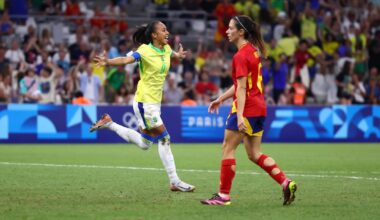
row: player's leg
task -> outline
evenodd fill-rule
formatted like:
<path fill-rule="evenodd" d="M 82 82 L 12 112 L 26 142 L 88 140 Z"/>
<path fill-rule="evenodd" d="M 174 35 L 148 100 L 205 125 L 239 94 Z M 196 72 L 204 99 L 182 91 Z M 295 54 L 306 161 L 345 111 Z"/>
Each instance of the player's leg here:
<path fill-rule="evenodd" d="M 141 149 L 145 150 L 149 149 L 153 142 L 149 137 L 146 137 L 133 129 L 128 128 L 120 125 L 115 122 L 113 122 L 112 118 L 107 114 L 103 114 L 103 116 L 90 128 L 90 132 L 97 131 L 95 130 L 102 129 L 109 129 L 113 131 L 126 141 L 129 142 L 136 144 Z"/>
<path fill-rule="evenodd" d="M 260 136 L 249 136 L 247 135 L 244 139 L 245 148 L 249 159 L 255 163 L 268 173 L 276 182 L 282 186 L 283 190 L 284 201 L 283 204 L 288 205 L 294 201 L 295 197 L 295 193 L 297 186 L 295 182 L 287 178 L 285 174 L 271 157 L 261 152 L 260 148 L 262 137 Z"/>
<path fill-rule="evenodd" d="M 171 145 L 170 136 L 165 127 L 160 121 L 162 122 L 160 118 L 157 120 L 160 125 L 157 127 L 149 129 L 149 131 L 142 131 L 148 133 L 149 135 L 154 137 L 158 142 L 158 151 L 160 158 L 169 178 L 170 184 L 170 188 L 172 191 L 191 192 L 195 191 L 195 186 L 189 184 L 183 181 L 179 178 L 177 173 L 176 168 L 175 162 L 173 154 L 171 150 Z"/>
<path fill-rule="evenodd" d="M 140 125 L 143 129 L 141 131 L 145 138 L 153 137 L 154 141 L 158 141 L 158 150 L 160 158 L 164 166 L 170 181 L 170 187 L 172 191 L 190 192 L 194 191 L 195 187 L 180 180 L 178 176 L 176 171 L 176 167 L 170 144 L 170 136 L 167 131 L 160 116 L 161 114 L 160 104 L 134 103 L 135 113 L 141 123 Z"/>
<path fill-rule="evenodd" d="M 244 134 L 238 131 L 234 130 L 227 130 L 226 128 L 222 149 L 222 159 L 220 171 L 220 182 L 219 193 L 214 194 L 212 198 L 203 200 L 202 199 L 201 203 L 207 205 L 231 205 L 230 198 L 230 192 L 232 187 L 232 183 L 235 175 L 236 169 L 235 153 L 236 149 L 243 139 L 244 138 Z"/>

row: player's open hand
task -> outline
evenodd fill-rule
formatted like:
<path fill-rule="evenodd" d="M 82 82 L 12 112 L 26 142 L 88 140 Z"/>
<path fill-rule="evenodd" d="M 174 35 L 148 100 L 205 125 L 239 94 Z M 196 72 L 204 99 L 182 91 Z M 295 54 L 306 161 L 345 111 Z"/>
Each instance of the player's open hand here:
<path fill-rule="evenodd" d="M 210 103 L 208 110 L 208 112 L 213 114 L 214 113 L 218 114 L 219 112 L 220 105 L 223 103 L 218 99 L 216 99 L 216 100 Z"/>
<path fill-rule="evenodd" d="M 239 131 L 245 133 L 247 129 L 247 127 L 244 122 L 244 117 L 242 116 L 238 117 L 240 116 L 237 117 L 238 121 L 238 127 Z"/>
<path fill-rule="evenodd" d="M 184 51 L 182 44 L 180 42 L 179 47 L 179 49 L 177 53 L 178 53 L 178 57 L 181 59 L 184 59 L 186 57 L 187 53 L 187 51 Z"/>
<path fill-rule="evenodd" d="M 107 60 L 108 60 L 106 55 L 106 51 L 103 51 L 103 53 L 94 57 L 93 61 L 95 62 L 96 66 L 103 66 L 107 65 Z"/>

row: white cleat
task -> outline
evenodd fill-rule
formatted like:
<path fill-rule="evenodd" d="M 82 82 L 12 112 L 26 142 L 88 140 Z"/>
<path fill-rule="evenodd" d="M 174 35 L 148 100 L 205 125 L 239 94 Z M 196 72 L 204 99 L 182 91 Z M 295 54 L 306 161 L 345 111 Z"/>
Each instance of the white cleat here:
<path fill-rule="evenodd" d="M 189 192 L 193 192 L 195 190 L 195 186 L 189 184 L 182 181 L 179 181 L 179 182 L 175 184 L 171 184 L 170 189 L 172 191 Z"/>

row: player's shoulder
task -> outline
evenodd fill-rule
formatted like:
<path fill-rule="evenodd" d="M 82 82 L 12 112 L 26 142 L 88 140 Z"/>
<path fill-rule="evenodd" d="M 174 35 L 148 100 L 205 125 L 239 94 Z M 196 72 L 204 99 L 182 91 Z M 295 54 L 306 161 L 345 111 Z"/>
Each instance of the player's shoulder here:
<path fill-rule="evenodd" d="M 170 54 L 172 53 L 172 49 L 170 45 L 168 44 L 167 43 L 164 47 L 164 49 L 165 53 Z"/>
<path fill-rule="evenodd" d="M 150 47 L 146 44 L 141 44 L 137 49 L 137 51 L 145 50 Z"/>

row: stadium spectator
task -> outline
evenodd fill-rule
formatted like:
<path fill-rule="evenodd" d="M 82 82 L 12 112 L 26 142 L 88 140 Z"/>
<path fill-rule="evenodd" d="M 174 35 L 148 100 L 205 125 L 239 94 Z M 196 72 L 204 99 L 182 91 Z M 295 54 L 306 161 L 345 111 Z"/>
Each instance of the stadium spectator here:
<path fill-rule="evenodd" d="M 5 36 L 13 34 L 14 30 L 14 24 L 10 19 L 8 12 L 9 11 L 3 11 L 5 12 L 1 15 L 0 24 L 0 32 L 2 36 Z"/>
<path fill-rule="evenodd" d="M 365 104 L 366 92 L 363 81 L 361 79 L 361 75 L 357 74 L 353 74 L 352 76 L 353 92 L 353 103 L 356 104 Z"/>
<path fill-rule="evenodd" d="M 10 62 L 12 69 L 14 69 L 23 62 L 25 61 L 25 57 L 23 51 L 20 49 L 18 41 L 15 39 L 13 39 L 11 43 L 11 48 L 8 49 L 5 54 L 5 58 L 7 58 Z"/>
<path fill-rule="evenodd" d="M 184 72 L 182 81 L 179 84 L 178 82 L 178 87 L 182 89 L 183 93 L 186 93 L 191 90 L 192 92 L 194 89 L 194 83 L 195 85 L 194 76 L 194 72 L 190 71 L 185 71 L 187 72 Z"/>
<path fill-rule="evenodd" d="M 182 90 L 181 89 L 177 87 L 175 78 L 176 79 L 175 75 L 171 74 L 168 76 L 167 86 L 164 90 L 163 102 L 164 104 L 173 105 L 178 105 L 182 102 L 181 101 L 183 98 Z"/>
<path fill-rule="evenodd" d="M 114 103 L 115 101 L 115 97 L 118 90 L 125 84 L 126 78 L 126 72 L 124 66 L 119 66 L 111 69 L 110 70 L 107 75 L 105 82 L 105 89 L 106 95 L 105 93 L 105 98 L 108 103 Z"/>
<path fill-rule="evenodd" d="M 299 44 L 298 48 L 295 52 L 294 57 L 295 63 L 293 68 L 291 71 L 290 79 L 290 83 L 293 83 L 298 76 L 300 77 L 301 81 L 307 89 L 310 85 L 310 78 L 309 71 L 307 66 L 307 62 L 310 57 L 310 55 L 307 50 L 308 49 L 308 45 L 306 40 L 302 40 Z"/>
<path fill-rule="evenodd" d="M 368 63 L 370 70 L 372 67 L 376 67 L 378 69 L 380 69 L 380 61 L 379 63 L 380 57 L 380 30 L 379 30 L 377 31 L 376 31 L 374 39 L 369 43 L 368 52 L 369 50 L 369 63 Z"/>
<path fill-rule="evenodd" d="M 190 91 L 185 92 L 183 98 L 183 100 L 181 102 L 181 106 L 197 106 L 197 102 L 195 100 L 195 96 L 193 90 L 188 90 Z"/>
<path fill-rule="evenodd" d="M 231 203 L 230 196 L 230 192 L 236 169 L 235 152 L 239 144 L 244 140 L 246 151 L 249 159 L 255 163 L 268 173 L 278 184 L 282 186 L 284 199 L 283 205 L 288 205 L 292 203 L 295 198 L 294 194 L 297 188 L 295 182 L 288 179 L 284 173 L 278 166 L 273 159 L 260 152 L 260 146 L 264 127 L 263 126 L 266 114 L 266 108 L 264 98 L 262 82 L 256 82 L 259 77 L 260 55 L 266 56 L 265 48 L 259 26 L 247 16 L 235 16 L 230 21 L 227 33 L 229 41 L 235 44 L 239 51 L 234 55 L 232 63 L 232 76 L 235 84 L 210 104 L 209 109 L 210 113 L 218 112 L 220 105 L 227 99 L 234 97 L 231 113 L 227 119 L 222 151 L 222 158 L 220 172 L 220 183 L 219 192 L 215 194 L 209 199 L 202 200 L 201 203 L 207 205 L 228 205 Z"/>
<path fill-rule="evenodd" d="M 218 44 L 222 43 L 222 41 L 226 39 L 226 31 L 228 27 L 228 23 L 231 18 L 237 14 L 233 5 L 230 0 L 221 0 L 217 5 L 215 9 L 214 13 L 217 19 L 217 32 L 216 30 L 214 41 Z"/>
<path fill-rule="evenodd" d="M 6 49 L 5 47 L 0 45 L 0 75 L 3 76 L 11 73 L 10 61 L 5 57 Z"/>
<path fill-rule="evenodd" d="M 80 90 L 79 70 L 79 65 L 70 68 L 68 74 L 68 78 L 67 76 L 65 83 L 64 81 L 63 88 L 59 91 L 61 98 L 62 102 L 67 104 L 72 102 L 73 97 L 75 96 L 75 92 Z"/>
<path fill-rule="evenodd" d="M 275 63 L 275 68 L 273 71 L 273 98 L 275 103 L 278 104 L 279 99 L 282 94 L 284 93 L 287 83 L 287 75 L 289 72 L 289 68 L 286 55 L 284 53 L 280 55 L 280 59 L 278 63 L 276 65 Z"/>
<path fill-rule="evenodd" d="M 77 91 L 75 94 L 75 98 L 73 99 L 72 104 L 77 105 L 89 105 L 93 103 L 90 100 L 83 96 L 83 93 L 81 91 Z"/>
<path fill-rule="evenodd" d="M 299 76 L 297 76 L 294 82 L 293 84 L 292 82 L 291 88 L 292 98 L 293 96 L 292 104 L 297 105 L 304 105 L 305 103 L 307 89 L 305 85 L 301 82 L 301 77 Z"/>
<path fill-rule="evenodd" d="M 56 88 L 60 78 L 63 74 L 63 70 L 54 64 L 50 62 L 48 64 L 41 69 L 40 76 L 38 81 L 41 93 L 41 100 L 38 102 L 45 104 L 53 104 L 58 102 L 58 103 L 62 102 L 57 100 Z"/>
<path fill-rule="evenodd" d="M 198 102 L 203 103 L 201 104 L 206 104 L 210 103 L 211 98 L 217 94 L 218 92 L 218 88 L 213 82 L 209 81 L 209 73 L 206 71 L 202 71 L 200 74 L 198 83 L 196 83 L 195 88 L 196 93 Z"/>
<path fill-rule="evenodd" d="M 101 89 L 101 84 L 99 79 L 97 76 L 93 75 L 92 68 L 90 64 L 86 64 L 85 60 L 81 60 L 79 63 L 79 66 L 82 66 L 84 69 L 80 76 L 80 90 L 83 91 L 85 97 L 95 104 L 99 102 L 99 97 Z"/>
<path fill-rule="evenodd" d="M 115 99 L 114 103 L 117 104 L 130 104 L 130 98 L 129 93 L 125 85 L 122 85 L 116 92 Z"/>
<path fill-rule="evenodd" d="M 22 80 L 21 79 L 19 83 L 20 93 L 22 96 L 22 102 L 25 103 L 38 103 L 42 98 L 40 89 L 38 83 L 39 79 L 40 78 L 36 75 L 34 70 L 30 68 L 26 70 L 26 73 Z"/>
<path fill-rule="evenodd" d="M 12 93 L 11 84 L 11 78 L 10 74 L 6 75 L 1 75 L 0 73 L 0 103 L 10 103 L 11 99 L 11 91 Z"/>
<path fill-rule="evenodd" d="M 348 61 L 346 61 L 340 73 L 337 75 L 336 80 L 338 90 L 337 91 L 337 95 L 339 99 L 341 104 L 351 104 L 352 102 L 353 89 L 352 80 L 353 68 L 353 64 Z"/>
<path fill-rule="evenodd" d="M 69 72 L 70 64 L 70 57 L 68 53 L 66 48 L 63 46 L 65 45 L 61 45 L 59 48 L 57 54 L 56 52 L 52 58 L 52 61 L 61 68 L 63 69 L 65 76 L 67 76 L 68 70 Z"/>
<path fill-rule="evenodd" d="M 317 72 L 311 85 L 311 90 L 313 95 L 315 99 L 315 103 L 318 104 L 325 104 L 327 101 L 327 95 L 329 87 L 326 81 L 327 68 L 325 65 L 321 65 L 320 68 L 321 69 Z"/>

